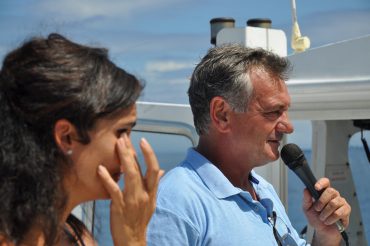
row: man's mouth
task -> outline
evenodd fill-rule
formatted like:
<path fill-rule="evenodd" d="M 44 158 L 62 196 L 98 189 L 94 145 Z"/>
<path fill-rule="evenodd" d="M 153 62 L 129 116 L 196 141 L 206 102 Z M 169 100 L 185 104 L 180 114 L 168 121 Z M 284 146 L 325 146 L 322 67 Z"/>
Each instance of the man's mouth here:
<path fill-rule="evenodd" d="M 271 143 L 275 144 L 280 145 L 280 140 L 268 140 L 269 143 Z"/>

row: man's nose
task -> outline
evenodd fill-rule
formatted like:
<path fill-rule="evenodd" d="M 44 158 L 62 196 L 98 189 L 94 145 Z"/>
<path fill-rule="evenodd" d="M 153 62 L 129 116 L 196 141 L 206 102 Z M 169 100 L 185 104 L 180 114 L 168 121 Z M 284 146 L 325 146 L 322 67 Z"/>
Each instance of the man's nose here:
<path fill-rule="evenodd" d="M 282 133 L 289 134 L 293 132 L 294 130 L 294 128 L 290 120 L 289 121 L 288 113 L 286 112 L 284 112 L 282 116 L 281 116 L 279 121 L 277 125 L 277 131 L 281 132 Z"/>

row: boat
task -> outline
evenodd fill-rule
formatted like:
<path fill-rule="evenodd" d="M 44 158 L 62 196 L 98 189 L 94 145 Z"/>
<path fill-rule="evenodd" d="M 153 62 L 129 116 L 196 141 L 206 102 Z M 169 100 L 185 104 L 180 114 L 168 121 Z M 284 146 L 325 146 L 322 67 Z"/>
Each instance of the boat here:
<path fill-rule="evenodd" d="M 288 40 L 284 31 L 270 28 L 268 19 L 254 19 L 249 21 L 250 25 L 243 27 L 235 27 L 232 18 L 215 18 L 210 21 L 213 26 L 211 40 L 212 44 L 217 45 L 230 42 L 239 43 L 251 47 L 262 47 L 287 57 L 293 65 L 293 71 L 287 84 L 292 100 L 289 116 L 291 120 L 309 122 L 311 135 L 306 137 L 310 139 L 310 165 L 315 177 L 328 177 L 331 181 L 332 186 L 339 190 L 342 195 L 350 204 L 352 208 L 349 227 L 346 229 L 351 245 L 368 245 L 370 238 L 365 226 L 369 227 L 370 222 L 365 219 L 363 205 L 359 200 L 359 193 L 358 188 L 355 184 L 358 177 L 352 174 L 355 163 L 350 160 L 349 153 L 352 136 L 360 134 L 363 145 L 360 149 L 368 158 L 365 162 L 370 162 L 370 155 L 364 132 L 370 129 L 370 36 L 365 36 L 313 48 L 308 48 L 309 40 L 305 37 L 300 36 L 299 28 L 293 22 L 293 33 L 297 49 L 295 53 L 288 55 Z M 175 166 L 185 155 L 187 147 L 196 146 L 198 139 L 194 126 L 190 106 L 186 104 L 178 104 L 143 102 L 138 102 L 138 120 L 133 137 L 145 135 L 155 148 L 162 166 L 167 171 Z M 274 163 L 257 168 L 256 172 L 273 184 L 288 212 L 297 202 L 300 207 L 301 200 L 289 202 L 290 192 L 289 184 L 291 172 L 280 159 Z M 97 210 L 96 204 L 91 202 L 86 204 L 76 212 L 95 233 L 100 235 L 100 239 L 105 245 L 109 236 L 109 226 L 103 226 L 109 215 Z M 296 228 L 310 243 L 313 236 L 313 229 L 308 226 L 304 228 Z M 289 143 L 289 138 L 284 138 L 283 144 Z M 104 206 L 108 207 L 107 201 Z"/>

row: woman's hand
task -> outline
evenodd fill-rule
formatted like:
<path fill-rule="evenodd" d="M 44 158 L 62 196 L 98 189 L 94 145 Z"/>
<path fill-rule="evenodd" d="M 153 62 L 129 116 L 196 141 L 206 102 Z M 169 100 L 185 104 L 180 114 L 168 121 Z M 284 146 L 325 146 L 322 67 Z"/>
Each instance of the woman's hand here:
<path fill-rule="evenodd" d="M 117 142 L 117 150 L 121 165 L 121 170 L 124 176 L 124 188 L 122 192 L 117 183 L 112 178 L 104 166 L 100 165 L 98 169 L 98 173 L 111 197 L 110 222 L 112 237 L 115 245 L 146 245 L 146 229 L 151 217 L 155 210 L 156 196 L 159 180 L 165 171 L 160 169 L 156 156 L 148 142 L 144 139 L 141 140 L 140 145 L 147 166 L 147 170 L 145 176 L 142 175 L 137 159 L 136 153 L 127 135 L 125 133 Z"/>

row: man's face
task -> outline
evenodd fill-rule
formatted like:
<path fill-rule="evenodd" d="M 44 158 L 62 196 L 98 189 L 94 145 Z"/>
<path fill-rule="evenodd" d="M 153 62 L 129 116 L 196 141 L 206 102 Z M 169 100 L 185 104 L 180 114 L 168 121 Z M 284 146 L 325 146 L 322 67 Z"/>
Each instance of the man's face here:
<path fill-rule="evenodd" d="M 285 82 L 276 78 L 276 82 L 272 82 L 272 78 L 265 72 L 261 70 L 257 70 L 252 72 L 250 77 L 254 87 L 254 94 L 250 102 L 246 113 L 233 113 L 234 120 L 232 125 L 233 139 L 236 139 L 233 142 L 234 155 L 238 155 L 243 157 L 242 162 L 247 162 L 251 167 L 260 166 L 279 158 L 279 152 L 278 148 L 284 134 L 293 132 L 293 127 L 288 118 L 287 111 L 290 105 L 290 99 Z"/>

